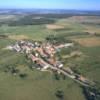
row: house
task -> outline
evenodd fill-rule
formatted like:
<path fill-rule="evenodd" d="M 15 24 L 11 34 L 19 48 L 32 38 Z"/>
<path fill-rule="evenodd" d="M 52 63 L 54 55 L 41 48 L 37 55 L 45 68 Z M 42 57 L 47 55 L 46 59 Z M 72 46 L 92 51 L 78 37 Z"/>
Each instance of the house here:
<path fill-rule="evenodd" d="M 47 62 L 51 65 L 56 66 L 56 58 L 55 57 L 51 57 L 47 59 Z"/>
<path fill-rule="evenodd" d="M 79 76 L 79 80 L 85 83 L 89 82 L 88 81 L 86 78 L 81 75 Z"/>
<path fill-rule="evenodd" d="M 36 42 L 34 44 L 35 47 L 40 47 L 40 43 Z"/>
<path fill-rule="evenodd" d="M 44 47 L 44 50 L 46 54 L 52 57 L 56 52 L 54 47 L 51 45 L 46 45 L 46 47 Z"/>
<path fill-rule="evenodd" d="M 29 56 L 33 62 L 37 62 L 35 63 L 40 66 L 40 69 L 44 69 L 44 70 L 48 68 L 49 68 L 49 64 L 42 59 L 41 58 L 37 58 L 37 57 L 31 54 Z"/>
<path fill-rule="evenodd" d="M 27 54 L 31 52 L 32 48 L 28 47 L 30 46 L 24 45 L 21 47 L 23 49 L 21 50 Z"/>
<path fill-rule="evenodd" d="M 35 50 L 39 52 L 41 56 L 45 57 L 49 56 L 48 55 L 47 56 L 42 47 L 37 47 Z"/>
<path fill-rule="evenodd" d="M 57 60 L 53 57 L 54 58 L 49 58 L 48 61 L 49 64 L 54 66 L 55 67 L 62 68 L 63 66 L 63 64 L 59 61 L 55 61 Z"/>
<path fill-rule="evenodd" d="M 17 44 L 13 46 L 13 48 L 16 52 L 20 52 L 21 50 L 20 46 L 16 43 Z"/>
<path fill-rule="evenodd" d="M 56 67 L 61 68 L 63 67 L 63 64 L 59 61 L 56 62 Z"/>
<path fill-rule="evenodd" d="M 39 59 L 38 63 L 42 68 L 43 69 L 45 70 L 49 68 L 49 64 L 43 60 L 41 59 Z"/>
<path fill-rule="evenodd" d="M 31 54 L 29 56 L 33 62 L 37 61 L 38 59 L 38 58 Z"/>
<path fill-rule="evenodd" d="M 75 73 L 71 70 L 71 68 L 70 67 L 66 67 L 65 69 L 64 67 L 64 71 L 65 71 L 70 74 L 71 74 L 71 75 Z"/>

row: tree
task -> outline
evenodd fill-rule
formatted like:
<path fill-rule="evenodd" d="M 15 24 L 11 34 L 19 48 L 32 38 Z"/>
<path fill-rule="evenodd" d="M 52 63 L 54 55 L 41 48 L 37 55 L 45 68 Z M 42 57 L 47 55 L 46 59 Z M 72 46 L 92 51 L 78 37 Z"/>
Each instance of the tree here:
<path fill-rule="evenodd" d="M 61 100 L 65 99 L 64 98 L 64 92 L 60 90 L 57 90 L 55 94 L 57 98 L 59 98 Z"/>
<path fill-rule="evenodd" d="M 27 74 L 26 73 L 23 73 L 19 74 L 20 78 L 24 78 L 23 79 L 27 77 Z"/>
<path fill-rule="evenodd" d="M 60 75 L 56 72 L 54 72 L 54 76 L 55 80 L 60 80 Z"/>

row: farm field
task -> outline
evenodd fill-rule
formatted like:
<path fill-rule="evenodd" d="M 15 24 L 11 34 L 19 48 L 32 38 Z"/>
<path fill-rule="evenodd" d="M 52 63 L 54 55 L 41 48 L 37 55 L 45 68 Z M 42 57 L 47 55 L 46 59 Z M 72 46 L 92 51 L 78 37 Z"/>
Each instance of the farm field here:
<path fill-rule="evenodd" d="M 63 79 L 60 75 L 60 79 L 58 80 L 55 79 L 54 73 L 50 72 L 42 72 L 35 69 L 30 69 L 30 66 L 32 66 L 27 60 L 23 54 L 19 54 L 13 51 L 3 49 L 9 45 L 13 44 L 17 41 L 22 40 L 41 41 L 45 41 L 46 37 L 54 35 L 56 37 L 61 37 L 61 39 L 65 38 L 64 39 L 73 41 L 74 44 L 75 42 L 75 48 L 73 48 L 77 51 L 81 51 L 82 55 L 78 57 L 62 58 L 62 59 L 65 63 L 64 67 L 70 66 L 70 67 L 75 69 L 78 72 L 82 74 L 88 78 L 96 82 L 96 86 L 99 90 L 100 88 L 100 58 L 100 16 L 73 16 L 61 18 L 54 18 L 56 17 L 47 18 L 45 17 L 41 15 L 42 16 L 36 16 L 38 17 L 37 19 L 35 15 L 36 21 L 39 17 L 39 19 L 44 18 L 43 21 L 46 18 L 46 24 L 44 21 L 42 24 L 38 23 L 35 25 L 12 25 L 8 25 L 8 23 L 0 24 L 0 100 L 52 100 L 59 100 L 56 95 L 55 95 L 58 90 L 63 91 L 64 95 L 64 99 L 62 100 L 86 100 L 86 98 L 80 85 L 69 78 Z M 13 18 L 14 21 L 24 17 L 15 15 L 3 16 L 4 15 L 0 16 L 0 22 L 6 19 L 6 20 L 10 20 Z M 18 69 L 19 70 L 19 74 L 17 75 L 12 75 L 12 73 L 6 70 L 7 65 L 13 68 L 13 67 Z M 62 50 L 60 55 L 69 55 L 67 54 L 71 51 L 67 51 L 67 49 L 63 49 L 65 50 Z M 24 78 L 20 77 L 20 74 L 25 74 L 27 76 Z M 47 20 L 51 21 L 50 23 L 47 23 Z M 1 36 L 3 35 L 7 36 L 6 38 Z M 54 19 L 52 23 L 51 19 Z"/>

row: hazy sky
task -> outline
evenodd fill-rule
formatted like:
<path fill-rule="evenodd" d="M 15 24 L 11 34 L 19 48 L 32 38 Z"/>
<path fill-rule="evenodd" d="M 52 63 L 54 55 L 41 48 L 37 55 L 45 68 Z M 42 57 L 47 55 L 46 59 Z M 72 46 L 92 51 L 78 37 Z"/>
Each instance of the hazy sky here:
<path fill-rule="evenodd" d="M 60 9 L 78 9 L 93 10 L 100 10 L 100 0 L 0 0 L 0 8 L 45 8 Z"/>

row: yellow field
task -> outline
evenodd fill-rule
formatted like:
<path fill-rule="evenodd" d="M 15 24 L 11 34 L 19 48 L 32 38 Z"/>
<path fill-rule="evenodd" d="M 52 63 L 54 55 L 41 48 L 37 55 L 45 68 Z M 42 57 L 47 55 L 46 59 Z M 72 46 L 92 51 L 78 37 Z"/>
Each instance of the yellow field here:
<path fill-rule="evenodd" d="M 51 24 L 49 24 L 45 26 L 47 27 L 45 28 L 50 29 L 63 29 L 65 27 L 61 25 Z"/>
<path fill-rule="evenodd" d="M 9 35 L 10 36 L 7 38 L 17 40 L 29 39 L 29 37 L 25 35 Z"/>

